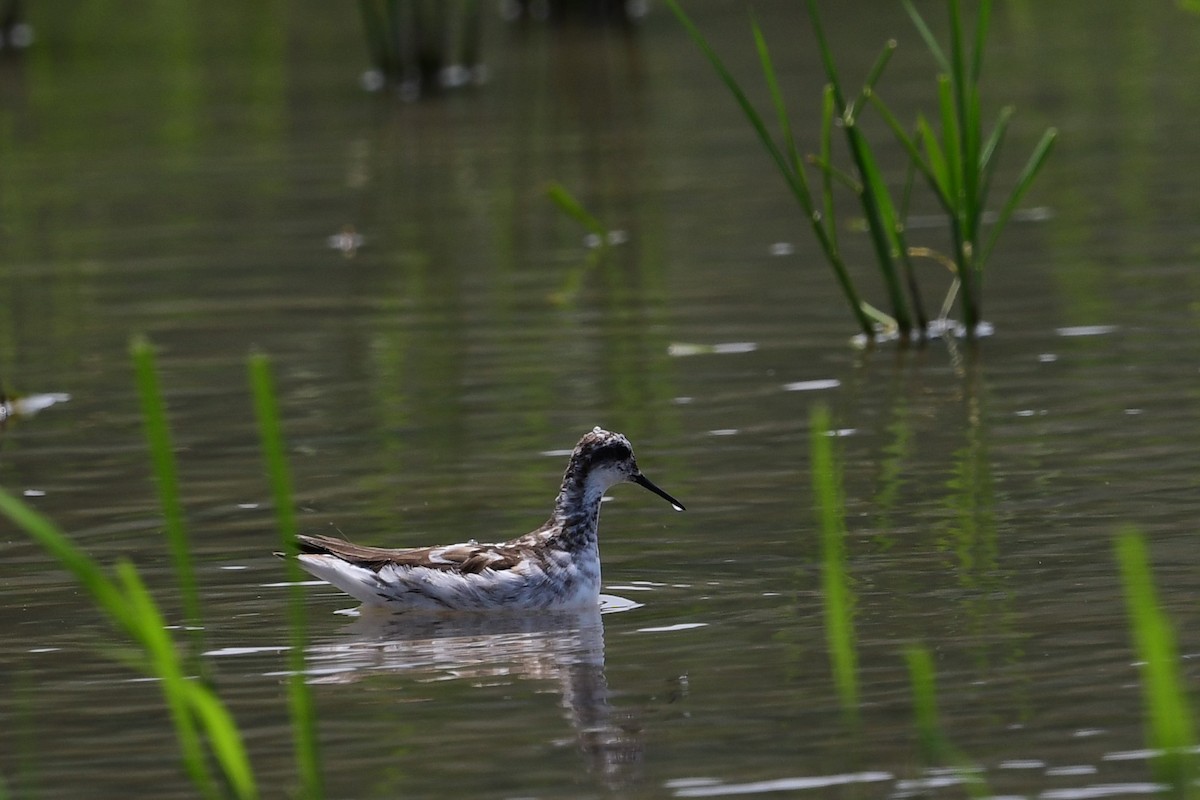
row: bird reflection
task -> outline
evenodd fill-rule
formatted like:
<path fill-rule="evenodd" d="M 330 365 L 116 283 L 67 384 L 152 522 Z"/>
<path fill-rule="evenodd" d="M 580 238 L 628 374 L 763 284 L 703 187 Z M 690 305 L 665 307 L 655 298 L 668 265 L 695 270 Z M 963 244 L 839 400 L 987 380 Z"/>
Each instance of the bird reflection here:
<path fill-rule="evenodd" d="M 610 787 L 632 783 L 643 759 L 642 731 L 638 719 L 612 708 L 605 673 L 604 630 L 599 607 L 588 611 L 554 611 L 449 615 L 395 614 L 365 608 L 343 631 L 347 641 L 310 647 L 308 665 L 312 683 L 349 683 L 379 672 L 444 672 L 459 678 L 490 678 L 508 676 L 559 683 L 562 706 L 590 770 Z"/>

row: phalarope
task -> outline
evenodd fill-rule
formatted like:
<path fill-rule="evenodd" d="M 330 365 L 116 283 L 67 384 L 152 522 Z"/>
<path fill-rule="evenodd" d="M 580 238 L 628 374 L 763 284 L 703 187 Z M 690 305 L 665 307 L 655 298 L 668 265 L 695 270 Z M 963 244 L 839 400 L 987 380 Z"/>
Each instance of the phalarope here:
<path fill-rule="evenodd" d="M 624 435 L 596 428 L 581 439 L 572 453 L 550 518 L 535 531 L 502 543 L 484 544 L 473 541 L 454 545 L 399 549 L 363 546 L 327 536 L 299 535 L 299 564 L 307 571 L 368 605 L 397 609 L 485 610 L 489 609 L 585 607 L 599 603 L 600 567 L 597 532 L 601 499 L 610 487 L 624 481 L 636 483 L 667 500 L 679 512 L 684 506 L 645 477 L 638 468 L 629 440 Z"/>

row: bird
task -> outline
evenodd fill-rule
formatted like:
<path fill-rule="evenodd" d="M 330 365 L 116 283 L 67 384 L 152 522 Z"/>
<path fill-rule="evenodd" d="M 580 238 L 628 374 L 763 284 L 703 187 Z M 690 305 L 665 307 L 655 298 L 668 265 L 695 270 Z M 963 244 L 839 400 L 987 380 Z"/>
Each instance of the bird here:
<path fill-rule="evenodd" d="M 325 535 L 297 535 L 299 566 L 366 605 L 398 611 L 478 611 L 512 609 L 590 608 L 600 604 L 601 567 L 598 542 L 598 524 L 601 501 L 608 489 L 621 482 L 633 482 L 665 499 L 677 511 L 684 511 L 684 505 L 642 475 L 627 436 L 596 427 L 581 438 L 571 454 L 550 518 L 530 533 L 499 543 L 480 543 L 474 540 L 452 545 L 393 549 L 360 545 Z"/>

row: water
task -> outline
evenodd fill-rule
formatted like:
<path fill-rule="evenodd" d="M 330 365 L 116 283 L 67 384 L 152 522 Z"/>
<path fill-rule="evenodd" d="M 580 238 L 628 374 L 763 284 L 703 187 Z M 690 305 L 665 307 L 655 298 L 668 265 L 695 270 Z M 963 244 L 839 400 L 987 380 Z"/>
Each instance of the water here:
<path fill-rule="evenodd" d="M 492 82 L 430 103 L 399 105 L 358 90 L 363 63 L 356 19 L 313 3 L 265 11 L 148 5 L 118 16 L 91 9 L 34 19 L 37 47 L 1 68 L 0 376 L 8 393 L 71 395 L 4 430 L 0 482 L 57 521 L 96 558 L 133 558 L 173 618 L 179 614 L 138 415 L 127 342 L 143 332 L 157 344 L 205 601 L 208 658 L 245 733 L 266 795 L 283 794 L 293 775 L 282 684 L 285 595 L 246 379 L 246 353 L 261 348 L 275 363 L 303 529 L 396 546 L 518 535 L 544 520 L 572 443 L 597 423 L 629 434 L 647 475 L 689 508 L 681 515 L 634 487 L 617 487 L 601 521 L 606 593 L 627 601 L 599 618 L 541 617 L 419 625 L 337 614 L 352 604 L 329 589 L 311 588 L 312 668 L 330 797 L 716 796 L 768 792 L 838 796 L 962 795 L 952 776 L 919 763 L 902 650 L 917 641 L 933 649 L 945 733 L 998 794 L 1074 798 L 1153 791 L 1144 747 L 1139 688 L 1110 541 L 1126 521 L 1146 530 L 1164 605 L 1179 629 L 1185 676 L 1196 678 L 1195 429 L 1198 163 L 1196 17 L 1173 4 L 1062 3 L 998 6 L 987 68 L 989 97 L 1018 105 L 1002 180 L 1010 180 L 1045 126 L 1058 125 L 1063 139 L 1026 205 L 1047 211 L 1013 223 L 991 263 L 983 311 L 997 331 L 978 348 L 858 351 L 848 345 L 854 327 L 795 209 L 724 90 L 663 8 L 653 7 L 634 39 L 508 27 L 489 15 L 485 50 Z M 60 569 L 6 524 L 0 570 L 0 774 L 18 797 L 188 796 L 157 689 L 120 661 L 121 647 Z M 843 461 L 863 684 L 862 730 L 843 723 L 828 667 L 807 467 L 807 412 L 815 401 L 832 406 Z M 901 109 L 926 97 L 929 64 L 901 12 L 847 8 L 829 32 L 846 71 L 865 70 L 886 36 L 904 34 L 885 89 Z M 814 110 L 820 79 L 804 26 L 787 3 L 759 9 L 798 111 Z M 758 85 L 742 7 L 710 3 L 693 11 L 736 70 Z M 557 179 L 627 240 L 593 263 L 581 231 L 541 195 Z"/>

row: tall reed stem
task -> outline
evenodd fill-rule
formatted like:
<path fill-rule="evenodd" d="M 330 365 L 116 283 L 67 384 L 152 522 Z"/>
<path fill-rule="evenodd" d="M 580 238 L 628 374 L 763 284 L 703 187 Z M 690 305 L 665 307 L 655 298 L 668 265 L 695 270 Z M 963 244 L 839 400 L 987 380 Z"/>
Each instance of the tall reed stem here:
<path fill-rule="evenodd" d="M 298 551 L 291 479 L 285 455 L 275 391 L 268 358 L 261 354 L 253 354 L 249 361 L 249 373 L 264 459 L 273 494 L 275 510 L 288 583 L 288 617 L 290 634 L 288 692 L 297 768 L 300 776 L 303 797 L 315 800 L 324 796 L 314 707 L 306 678 L 305 664 L 307 636 L 302 572 L 296 559 Z"/>
<path fill-rule="evenodd" d="M 204 629 L 202 624 L 201 609 L 190 544 L 184 522 L 184 514 L 178 486 L 178 477 L 164 400 L 157 376 L 153 348 L 145 338 L 140 336 L 133 339 L 131 346 L 142 409 L 145 433 L 152 458 L 153 470 L 171 551 L 188 634 L 192 644 L 192 657 L 198 670 L 204 666 L 200 656 L 204 649 Z"/>

